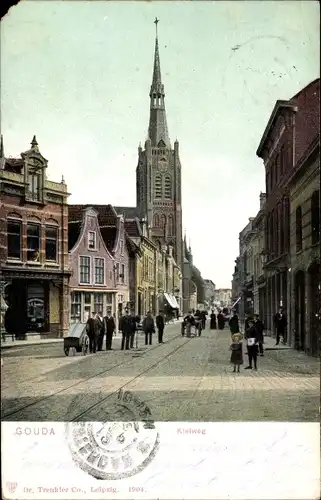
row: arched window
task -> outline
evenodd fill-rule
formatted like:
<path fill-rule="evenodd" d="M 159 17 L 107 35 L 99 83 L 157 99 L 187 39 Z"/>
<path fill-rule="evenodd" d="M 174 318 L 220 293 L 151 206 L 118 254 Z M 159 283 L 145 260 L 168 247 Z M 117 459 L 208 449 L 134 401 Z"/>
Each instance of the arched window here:
<path fill-rule="evenodd" d="M 301 249 L 302 251 L 302 211 L 301 206 L 298 206 L 296 210 L 296 250 L 298 253 Z"/>
<path fill-rule="evenodd" d="M 169 235 L 173 235 L 173 216 L 171 215 L 169 215 L 168 220 L 168 233 Z"/>
<path fill-rule="evenodd" d="M 155 214 L 153 220 L 153 227 L 159 227 L 159 215 L 157 214 Z"/>
<path fill-rule="evenodd" d="M 311 199 L 311 232 L 312 244 L 319 242 L 320 238 L 320 192 L 321 191 L 317 190 L 313 192 Z"/>
<path fill-rule="evenodd" d="M 163 215 L 161 215 L 160 222 L 160 226 L 163 230 L 165 228 L 166 222 L 166 217 L 163 213 Z"/>
<path fill-rule="evenodd" d="M 165 187 L 164 192 L 165 190 L 165 198 L 167 199 L 171 199 L 172 197 L 172 185 L 171 178 L 168 174 L 167 176 L 166 174 L 164 182 Z"/>
<path fill-rule="evenodd" d="M 162 181 L 161 174 L 160 176 L 159 174 L 155 176 L 155 198 L 160 199 L 162 198 Z"/>

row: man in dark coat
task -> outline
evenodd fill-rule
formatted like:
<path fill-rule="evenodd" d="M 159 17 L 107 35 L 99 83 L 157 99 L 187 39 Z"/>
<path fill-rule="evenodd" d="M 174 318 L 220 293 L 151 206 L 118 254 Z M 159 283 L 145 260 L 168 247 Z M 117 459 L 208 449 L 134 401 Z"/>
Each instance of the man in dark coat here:
<path fill-rule="evenodd" d="M 257 336 L 258 342 L 259 352 L 260 356 L 264 356 L 263 346 L 264 342 L 264 325 L 262 321 L 260 319 L 258 314 L 255 314 L 254 317 L 254 324 L 257 332 Z"/>
<path fill-rule="evenodd" d="M 130 338 L 130 348 L 134 348 L 134 344 L 135 336 L 137 329 L 137 317 L 133 312 L 130 317 L 131 318 L 132 332 Z"/>
<path fill-rule="evenodd" d="M 216 315 L 213 309 L 210 316 L 210 329 L 215 329 L 217 328 L 216 321 Z"/>
<path fill-rule="evenodd" d="M 155 333 L 155 326 L 154 319 L 150 311 L 148 311 L 146 317 L 144 318 L 142 327 L 145 334 L 145 345 L 152 345 L 152 334 Z"/>
<path fill-rule="evenodd" d="M 201 310 L 202 324 L 202 329 L 205 329 L 206 327 L 206 321 L 207 311 L 203 310 L 202 312 Z"/>
<path fill-rule="evenodd" d="M 239 333 L 239 322 L 238 317 L 236 313 L 236 311 L 234 311 L 232 316 L 229 321 L 229 324 L 231 335 L 238 333 Z"/>
<path fill-rule="evenodd" d="M 111 313 L 108 312 L 106 316 L 104 318 L 104 329 L 106 336 L 106 350 L 111 350 L 112 346 L 113 334 L 115 330 L 115 323 L 114 319 L 111 314 Z"/>
<path fill-rule="evenodd" d="M 249 366 L 246 367 L 246 369 L 252 369 L 252 362 L 254 362 L 254 369 L 257 370 L 257 362 L 258 344 L 257 329 L 256 331 L 255 325 L 253 320 L 249 320 L 248 325 L 249 323 L 249 327 L 245 335 L 247 342 L 247 349 L 249 360 Z"/>
<path fill-rule="evenodd" d="M 129 350 L 130 348 L 130 338 L 132 334 L 132 321 L 131 316 L 130 316 L 128 311 L 126 311 L 125 315 L 120 318 L 119 325 L 119 330 L 122 331 L 122 335 L 121 350 L 125 350 L 123 349 Z"/>
<path fill-rule="evenodd" d="M 104 323 L 103 318 L 100 312 L 99 311 L 96 315 L 97 326 L 98 330 L 97 349 L 98 351 L 102 351 L 103 342 L 105 331 L 104 327 Z"/>
<path fill-rule="evenodd" d="M 283 343 L 287 342 L 286 341 L 286 333 L 287 321 L 286 316 L 282 308 L 280 308 L 278 312 L 274 317 L 274 324 L 276 331 L 276 344 L 274 345 L 279 345 L 280 339 L 281 335 L 283 339 Z"/>
<path fill-rule="evenodd" d="M 218 327 L 220 330 L 224 329 L 225 321 L 224 316 L 220 310 L 217 316 L 218 326 Z"/>
<path fill-rule="evenodd" d="M 164 343 L 163 340 L 163 335 L 165 324 L 164 318 L 163 311 L 160 311 L 158 315 L 156 317 L 156 324 L 158 332 L 158 342 L 160 343 Z"/>
<path fill-rule="evenodd" d="M 86 326 L 86 331 L 89 338 L 89 349 L 90 353 L 96 353 L 97 347 L 98 336 L 99 328 L 98 323 L 96 319 L 96 314 L 97 313 L 93 312 L 91 317 L 88 318 Z"/>

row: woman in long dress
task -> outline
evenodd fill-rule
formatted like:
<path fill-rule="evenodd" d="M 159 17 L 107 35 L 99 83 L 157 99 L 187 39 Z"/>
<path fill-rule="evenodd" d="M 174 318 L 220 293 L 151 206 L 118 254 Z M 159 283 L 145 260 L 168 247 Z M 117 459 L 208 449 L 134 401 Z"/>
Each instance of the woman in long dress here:
<path fill-rule="evenodd" d="M 216 315 L 213 309 L 210 316 L 210 329 L 215 329 L 217 328 L 216 319 Z"/>

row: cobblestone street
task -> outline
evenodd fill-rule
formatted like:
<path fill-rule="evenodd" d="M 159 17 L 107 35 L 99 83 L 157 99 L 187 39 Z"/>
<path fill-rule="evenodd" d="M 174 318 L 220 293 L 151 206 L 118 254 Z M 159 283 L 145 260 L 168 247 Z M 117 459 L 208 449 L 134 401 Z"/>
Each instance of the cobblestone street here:
<path fill-rule="evenodd" d="M 188 339 L 181 336 L 179 324 L 170 324 L 165 331 L 165 344 L 158 345 L 154 336 L 154 345 L 146 348 L 140 335 L 138 350 L 120 351 L 120 338 L 114 338 L 114 350 L 86 356 L 64 357 L 62 342 L 42 345 L 22 346 L 2 350 L 2 420 L 60 421 L 77 419 L 90 420 L 105 420 L 120 388 L 131 391 L 150 408 L 153 419 L 160 421 L 249 421 L 253 420 L 270 421 L 319 421 L 319 363 L 317 359 L 302 355 L 290 349 L 266 350 L 265 357 L 258 357 L 258 371 L 244 370 L 248 358 L 244 355 L 244 363 L 239 374 L 234 374 L 229 363 L 230 354 L 229 349 L 230 335 L 228 330 L 219 331 L 206 329 L 200 337 Z M 268 338 L 265 346 L 274 344 Z"/>

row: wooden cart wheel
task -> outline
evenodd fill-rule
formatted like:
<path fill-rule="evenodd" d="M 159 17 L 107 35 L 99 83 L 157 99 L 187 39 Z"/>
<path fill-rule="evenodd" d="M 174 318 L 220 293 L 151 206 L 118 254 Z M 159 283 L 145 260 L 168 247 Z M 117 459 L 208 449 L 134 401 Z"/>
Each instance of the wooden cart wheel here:
<path fill-rule="evenodd" d="M 65 347 L 64 350 L 65 355 L 68 356 L 69 356 L 69 347 Z"/>

